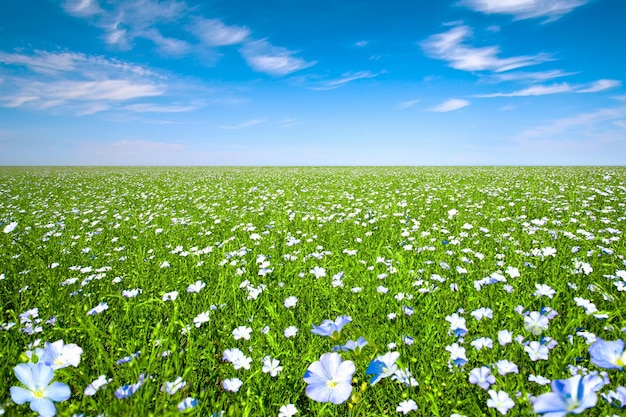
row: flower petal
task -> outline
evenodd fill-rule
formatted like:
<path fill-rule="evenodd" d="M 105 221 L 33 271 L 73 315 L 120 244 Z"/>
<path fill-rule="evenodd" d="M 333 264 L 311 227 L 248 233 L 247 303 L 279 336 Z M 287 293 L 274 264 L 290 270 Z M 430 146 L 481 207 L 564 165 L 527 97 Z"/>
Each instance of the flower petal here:
<path fill-rule="evenodd" d="M 70 398 L 71 394 L 71 390 L 67 384 L 60 382 L 53 382 L 48 388 L 45 393 L 45 397 L 53 401 L 57 402 L 64 401 Z"/>
<path fill-rule="evenodd" d="M 49 366 L 42 363 L 37 363 L 33 368 L 33 378 L 37 388 L 40 389 L 45 389 L 54 377 L 54 370 Z"/>
<path fill-rule="evenodd" d="M 23 363 L 14 367 L 14 372 L 18 380 L 25 386 L 30 389 L 34 389 L 36 384 L 35 379 L 33 375 L 33 367 L 36 365 L 29 363 L 27 364 Z"/>
<path fill-rule="evenodd" d="M 29 402 L 35 399 L 35 398 L 32 392 L 26 389 L 19 387 L 14 386 L 10 388 L 10 393 L 12 401 L 19 405 Z"/>
<path fill-rule="evenodd" d="M 34 411 L 39 413 L 41 417 L 53 417 L 56 413 L 56 409 L 52 401 L 48 399 L 44 398 L 37 398 L 30 402 L 30 408 Z"/>

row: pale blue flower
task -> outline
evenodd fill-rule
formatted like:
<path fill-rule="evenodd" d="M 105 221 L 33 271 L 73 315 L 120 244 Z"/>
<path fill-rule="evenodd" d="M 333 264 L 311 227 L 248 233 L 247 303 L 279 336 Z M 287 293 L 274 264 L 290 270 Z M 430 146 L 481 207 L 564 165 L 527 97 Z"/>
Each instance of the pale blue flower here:
<path fill-rule="evenodd" d="M 53 402 L 57 402 L 64 401 L 70 398 L 71 394 L 70 388 L 67 384 L 60 382 L 51 382 L 54 377 L 54 370 L 49 366 L 42 363 L 26 363 L 17 365 L 14 369 L 15 375 L 25 388 L 14 386 L 10 388 L 11 399 L 18 405 L 26 403 L 30 403 L 30 409 L 38 413 L 43 417 L 53 417 L 56 413 L 56 409 Z"/>
<path fill-rule="evenodd" d="M 341 355 L 334 353 L 326 353 L 321 356 L 319 361 L 312 363 L 308 368 L 304 376 L 304 381 L 308 384 L 306 388 L 306 395 L 315 401 L 320 402 L 330 402 L 334 404 L 340 404 L 346 401 L 350 398 L 352 391 L 351 381 L 356 368 L 352 361 L 342 361 Z"/>
<path fill-rule="evenodd" d="M 195 399 L 191 397 L 187 397 L 177 405 L 178 411 L 183 412 L 196 406 L 198 402 L 197 399 Z"/>
<path fill-rule="evenodd" d="M 487 390 L 496 381 L 495 376 L 491 374 L 491 370 L 488 367 L 484 366 L 479 368 L 475 368 L 470 372 L 469 381 L 471 383 L 480 386 L 483 390 Z"/>
<path fill-rule="evenodd" d="M 36 351 L 39 361 L 53 368 L 54 370 L 64 368 L 70 366 L 77 367 L 80 362 L 83 351 L 80 347 L 75 344 L 65 344 L 63 340 L 59 340 L 52 343 L 46 342 L 43 349 L 39 348 Z"/>
<path fill-rule="evenodd" d="M 342 316 L 337 317 L 334 321 L 328 319 L 323 321 L 320 326 L 312 325 L 311 333 L 322 336 L 326 336 L 330 337 L 334 340 L 338 340 L 343 326 L 352 321 L 351 316 Z"/>
<path fill-rule="evenodd" d="M 490 399 L 486 401 L 489 408 L 495 408 L 503 415 L 507 414 L 508 411 L 515 406 L 515 402 L 512 400 L 507 392 L 500 390 L 502 391 L 489 390 L 488 392 Z"/>
<path fill-rule="evenodd" d="M 177 391 L 185 387 L 186 386 L 186 382 L 179 376 L 172 382 L 170 382 L 166 381 L 161 388 L 161 391 L 166 393 L 170 395 L 174 395 Z"/>
<path fill-rule="evenodd" d="M 348 340 L 345 345 L 332 347 L 334 352 L 338 350 L 343 351 L 353 351 L 356 355 L 360 354 L 362 348 L 369 343 L 361 336 L 356 341 Z"/>
<path fill-rule="evenodd" d="M 620 339 L 613 341 L 606 341 L 598 337 L 596 341 L 589 348 L 589 352 L 591 356 L 591 362 L 598 367 L 609 369 L 622 369 L 626 364 L 626 352 L 624 349 L 624 342 Z"/>
<path fill-rule="evenodd" d="M 538 414 L 543 414 L 544 417 L 563 417 L 570 413 L 579 414 L 587 409 L 595 407 L 598 397 L 596 393 L 601 389 L 604 384 L 602 377 L 592 374 L 584 376 L 578 374 L 568 379 L 562 380 L 554 380 L 551 385 L 553 391 L 541 395 L 537 397 L 533 405 L 534 412 Z"/>

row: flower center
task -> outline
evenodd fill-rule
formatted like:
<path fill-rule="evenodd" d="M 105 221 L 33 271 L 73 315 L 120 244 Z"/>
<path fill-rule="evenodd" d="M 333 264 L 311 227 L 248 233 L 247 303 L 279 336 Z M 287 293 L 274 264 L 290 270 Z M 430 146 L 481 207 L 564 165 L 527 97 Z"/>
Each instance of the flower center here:
<path fill-rule="evenodd" d="M 40 389 L 37 389 L 33 391 L 33 395 L 37 398 L 44 398 L 44 391 Z"/>
<path fill-rule="evenodd" d="M 337 387 L 339 383 L 333 379 L 327 382 L 327 386 L 332 389 L 336 388 Z"/>

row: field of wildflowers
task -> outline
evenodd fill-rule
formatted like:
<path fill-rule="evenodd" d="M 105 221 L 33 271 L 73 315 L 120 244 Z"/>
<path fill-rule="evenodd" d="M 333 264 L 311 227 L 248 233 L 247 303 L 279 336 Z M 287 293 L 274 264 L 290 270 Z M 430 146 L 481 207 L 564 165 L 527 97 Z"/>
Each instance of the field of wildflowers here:
<path fill-rule="evenodd" d="M 0 413 L 9 416 L 170 416 L 184 414 L 203 416 L 370 416 L 399 415 L 431 416 L 566 415 L 621 416 L 626 408 L 625 340 L 626 326 L 626 170 L 622 168 L 494 168 L 285 168 L 2 168 L 0 174 Z"/>

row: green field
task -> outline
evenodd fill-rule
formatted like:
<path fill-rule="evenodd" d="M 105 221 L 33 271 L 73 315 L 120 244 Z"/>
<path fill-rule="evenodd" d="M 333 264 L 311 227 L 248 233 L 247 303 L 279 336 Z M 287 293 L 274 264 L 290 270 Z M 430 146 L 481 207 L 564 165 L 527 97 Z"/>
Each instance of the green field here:
<path fill-rule="evenodd" d="M 613 341 L 626 338 L 626 250 L 623 233 L 626 228 L 626 169 L 609 167 L 504 167 L 342 168 L 287 167 L 281 168 L 2 168 L 0 174 L 0 406 L 6 416 L 30 415 L 29 405 L 12 403 L 10 387 L 23 387 L 13 370 L 19 363 L 42 361 L 46 344 L 61 340 L 82 350 L 79 362 L 54 370 L 54 380 L 69 385 L 71 397 L 55 403 L 58 416 L 179 416 L 183 400 L 196 405 L 181 412 L 192 415 L 264 416 L 291 415 L 286 405 L 292 404 L 301 416 L 374 416 L 407 414 L 425 416 L 534 415 L 532 401 L 552 388 L 546 380 L 565 380 L 576 374 L 602 375 L 595 405 L 584 415 L 603 416 L 620 415 L 626 375 L 619 365 L 611 370 L 591 362 L 590 347 L 596 338 Z M 362 336 L 367 342 L 361 351 L 339 350 L 343 361 L 355 364 L 349 397 L 338 405 L 309 398 L 304 375 L 327 352 Z M 366 372 L 374 360 L 392 351 L 400 355 L 389 374 L 372 385 Z M 352 320 L 331 337 L 311 333 L 314 325 L 346 315 Z M 486 366 L 495 380 L 484 388 L 469 381 L 472 371 Z M 87 388 L 101 376 L 106 385 Z M 498 392 L 503 406 L 489 401 Z M 543 323 L 528 324 L 539 315 Z"/>

